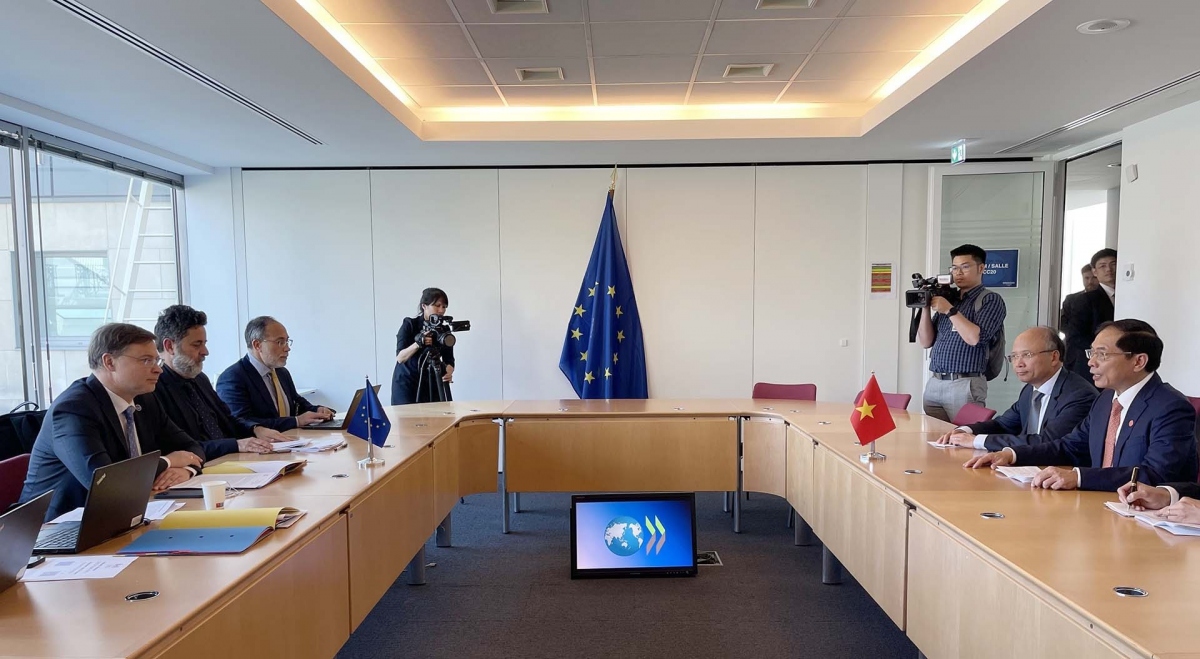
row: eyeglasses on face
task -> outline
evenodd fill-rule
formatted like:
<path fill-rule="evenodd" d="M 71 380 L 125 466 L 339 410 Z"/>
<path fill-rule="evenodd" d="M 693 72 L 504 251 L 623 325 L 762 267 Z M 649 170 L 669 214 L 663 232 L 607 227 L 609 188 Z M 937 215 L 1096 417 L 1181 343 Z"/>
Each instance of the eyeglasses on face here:
<path fill-rule="evenodd" d="M 1099 362 L 1104 362 L 1117 355 L 1132 356 L 1134 353 L 1127 351 L 1110 352 L 1106 350 L 1092 349 L 1085 349 L 1085 355 L 1088 360 L 1094 359 Z"/>
<path fill-rule="evenodd" d="M 1005 356 L 1005 358 L 1009 363 L 1013 363 L 1019 360 L 1027 361 L 1032 359 L 1034 356 L 1052 352 L 1056 352 L 1056 350 L 1045 350 L 1033 352 L 1029 351 L 1025 351 L 1018 353 L 1012 353 Z"/>
<path fill-rule="evenodd" d="M 285 346 L 290 347 L 294 345 L 294 341 L 289 338 L 277 338 L 279 339 L 266 340 L 269 342 L 281 347 Z"/>
<path fill-rule="evenodd" d="M 125 357 L 133 360 L 139 363 L 143 368 L 162 367 L 164 363 L 163 360 L 157 357 L 151 357 L 147 356 L 143 357 L 134 357 L 130 355 L 121 354 L 117 357 Z"/>
<path fill-rule="evenodd" d="M 951 265 L 948 269 L 950 274 L 960 273 L 964 274 L 971 271 L 975 264 L 964 264 L 960 265 Z"/>

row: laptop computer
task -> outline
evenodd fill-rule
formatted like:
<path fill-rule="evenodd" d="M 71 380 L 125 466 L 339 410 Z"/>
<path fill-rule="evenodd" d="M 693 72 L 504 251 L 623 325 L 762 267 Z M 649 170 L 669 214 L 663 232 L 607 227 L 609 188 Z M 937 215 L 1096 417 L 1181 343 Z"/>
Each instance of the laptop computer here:
<path fill-rule="evenodd" d="M 36 539 L 54 491 L 49 491 L 0 516 L 0 593 L 14 585 L 21 577 L 31 556 Z"/>
<path fill-rule="evenodd" d="M 139 457 L 115 463 L 96 469 L 80 521 L 46 525 L 38 535 L 33 554 L 72 554 L 84 551 L 142 524 L 156 474 L 160 453 L 154 450 Z"/>
<path fill-rule="evenodd" d="M 333 419 L 329 421 L 300 427 L 303 429 L 311 429 L 320 430 L 324 429 L 333 430 L 346 430 L 349 426 L 351 415 L 359 407 L 366 388 L 361 388 L 356 391 L 346 412 L 335 415 Z M 381 385 L 373 385 L 374 392 L 378 394 Z"/>

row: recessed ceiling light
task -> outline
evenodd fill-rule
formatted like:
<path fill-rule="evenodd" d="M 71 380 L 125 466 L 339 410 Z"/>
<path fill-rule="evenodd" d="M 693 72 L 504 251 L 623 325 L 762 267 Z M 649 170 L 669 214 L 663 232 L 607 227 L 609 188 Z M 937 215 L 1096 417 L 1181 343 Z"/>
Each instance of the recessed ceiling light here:
<path fill-rule="evenodd" d="M 1122 163 L 1118 162 L 1113 162 L 1115 163 L 1110 163 L 1106 165 L 1106 167 L 1111 168 L 1120 168 Z"/>
<path fill-rule="evenodd" d="M 1082 34 L 1091 35 L 1106 34 L 1122 30 L 1130 25 L 1131 21 L 1127 19 L 1099 19 L 1086 22 L 1077 26 L 1076 30 Z"/>
<path fill-rule="evenodd" d="M 814 7 L 816 0 L 759 0 L 755 9 L 809 9 Z"/>
<path fill-rule="evenodd" d="M 732 64 L 728 65 L 722 77 L 727 79 L 732 78 L 764 78 L 769 75 L 774 66 L 773 62 L 764 64 Z"/>

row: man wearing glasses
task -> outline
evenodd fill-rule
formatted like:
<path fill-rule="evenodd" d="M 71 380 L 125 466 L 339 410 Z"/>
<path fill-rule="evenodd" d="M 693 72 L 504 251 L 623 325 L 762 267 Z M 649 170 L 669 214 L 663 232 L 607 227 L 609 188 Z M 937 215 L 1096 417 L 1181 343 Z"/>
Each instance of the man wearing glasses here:
<path fill-rule="evenodd" d="M 952 264 L 949 271 L 960 294 L 960 300 L 956 306 L 941 296 L 934 296 L 930 305 L 921 311 L 918 339 L 923 348 L 932 348 L 930 355 L 930 369 L 932 376 L 925 388 L 923 404 L 925 414 L 948 422 L 969 402 L 985 405 L 987 390 L 986 370 L 991 346 L 1002 330 L 1007 310 L 1002 297 L 982 287 L 983 271 L 987 253 L 978 246 L 967 244 L 951 250 Z"/>
<path fill-rule="evenodd" d="M 155 451 L 160 451 L 161 457 L 153 487 L 157 492 L 187 480 L 199 473 L 205 454 L 200 444 L 173 423 L 151 395 L 162 372 L 152 333 L 135 325 L 112 323 L 100 327 L 93 334 L 88 345 L 88 363 L 93 375 L 75 381 L 55 399 L 35 441 L 20 501 L 26 502 L 50 490 L 54 492 L 46 520 L 51 519 L 84 505 L 95 469 Z"/>
<path fill-rule="evenodd" d="M 1088 360 L 1084 354 L 1097 334 L 1099 326 L 1114 319 L 1117 251 L 1107 248 L 1097 252 L 1091 259 L 1092 271 L 1098 283 L 1098 287 L 1084 293 L 1067 308 L 1064 303 L 1063 326 L 1067 348 L 1066 364 L 1067 368 L 1085 377 L 1090 376 Z"/>
<path fill-rule="evenodd" d="M 974 457 L 963 465 L 968 468 L 995 467 L 1010 465 L 1054 465 L 1042 469 L 1032 481 L 1033 488 L 1116 491 L 1130 481 L 1136 467 L 1138 481 L 1151 485 L 1196 481 L 1198 468 L 1195 432 L 1196 412 L 1184 396 L 1160 378 L 1156 372 L 1160 364 L 1164 345 L 1149 324 L 1132 318 L 1103 324 L 1087 354 L 1094 383 L 1104 391 L 1095 401 L 1087 417 L 1070 433 L 1055 441 L 1035 445 L 1006 447 L 1001 451 Z"/>
<path fill-rule="evenodd" d="M 326 407 L 313 405 L 298 393 L 289 372 L 285 367 L 293 343 L 283 325 L 270 316 L 259 316 L 247 323 L 244 336 L 248 351 L 247 355 L 224 371 L 218 378 L 217 393 L 228 406 L 235 417 L 249 424 L 263 426 L 281 432 L 332 419 L 334 411 Z"/>
<path fill-rule="evenodd" d="M 1009 446 L 1031 445 L 1055 440 L 1069 433 L 1086 417 L 1098 393 L 1090 381 L 1063 368 L 1064 344 L 1056 332 L 1050 327 L 1035 327 L 1022 332 L 1014 341 L 1012 353 L 1006 356 L 1019 380 L 1025 384 L 1016 403 L 1002 415 L 991 420 L 960 427 L 938 439 L 940 444 L 997 451 Z"/>

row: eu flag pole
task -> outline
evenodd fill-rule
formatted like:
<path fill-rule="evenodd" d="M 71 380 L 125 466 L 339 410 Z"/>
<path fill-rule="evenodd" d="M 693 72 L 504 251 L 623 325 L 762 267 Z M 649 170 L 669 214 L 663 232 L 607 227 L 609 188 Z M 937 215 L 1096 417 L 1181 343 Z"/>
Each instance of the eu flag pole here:
<path fill-rule="evenodd" d="M 374 446 L 383 446 L 390 431 L 391 424 L 378 398 L 376 391 L 367 377 L 366 386 L 360 404 L 352 413 L 351 421 L 347 429 L 347 433 L 368 441 L 368 456 L 358 463 L 360 467 L 369 467 L 384 464 L 384 459 L 374 457 Z"/>
<path fill-rule="evenodd" d="M 632 398 L 647 398 L 647 384 L 643 337 L 632 284 L 617 225 L 613 203 L 614 191 L 610 188 L 597 236 L 581 287 L 572 310 L 558 366 L 581 399 Z"/>

